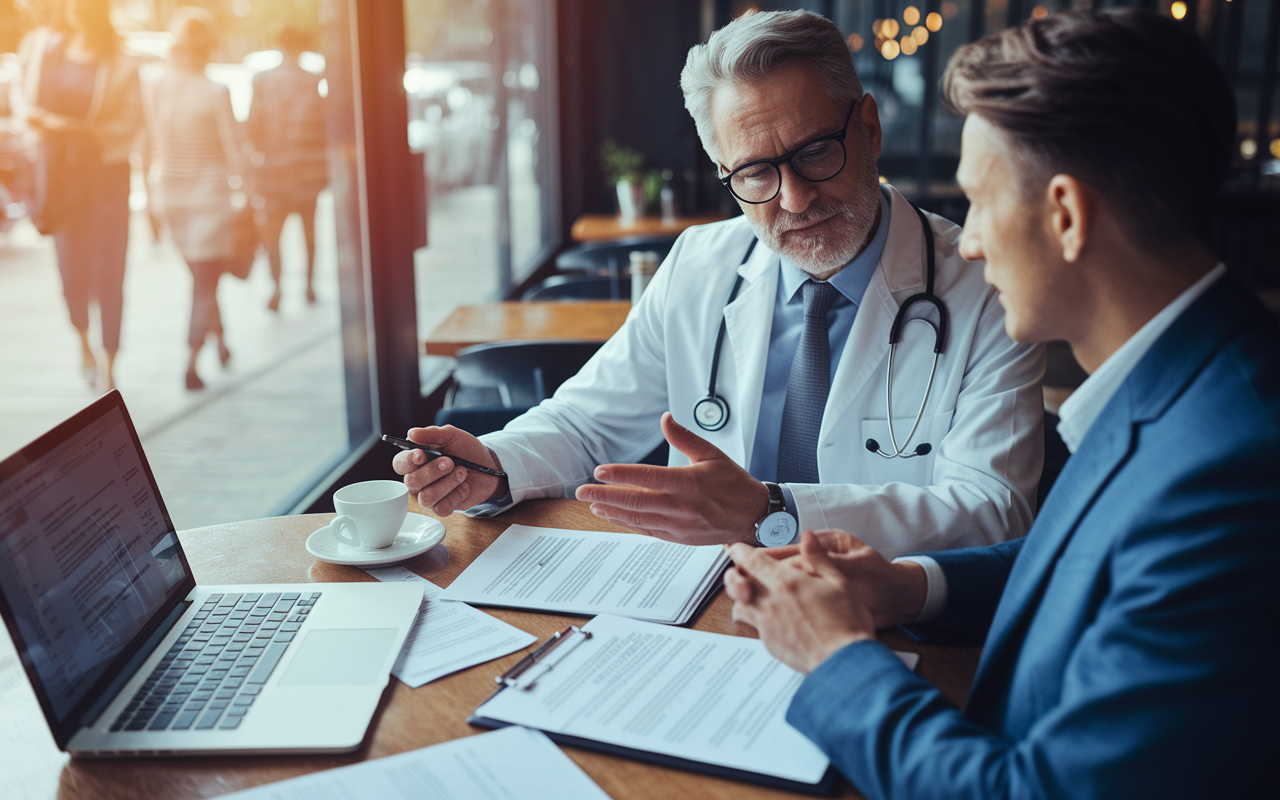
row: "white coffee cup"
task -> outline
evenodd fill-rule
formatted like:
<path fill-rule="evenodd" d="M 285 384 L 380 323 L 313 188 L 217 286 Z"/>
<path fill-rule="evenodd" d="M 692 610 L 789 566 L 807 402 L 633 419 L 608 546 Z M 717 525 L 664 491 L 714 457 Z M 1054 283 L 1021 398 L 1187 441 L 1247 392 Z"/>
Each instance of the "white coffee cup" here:
<path fill-rule="evenodd" d="M 334 505 L 338 515 L 329 523 L 335 537 L 342 543 L 367 549 L 379 549 L 391 546 L 400 531 L 408 512 L 408 488 L 403 482 L 390 480 L 374 480 L 350 484 L 337 490 L 334 495 Z"/>

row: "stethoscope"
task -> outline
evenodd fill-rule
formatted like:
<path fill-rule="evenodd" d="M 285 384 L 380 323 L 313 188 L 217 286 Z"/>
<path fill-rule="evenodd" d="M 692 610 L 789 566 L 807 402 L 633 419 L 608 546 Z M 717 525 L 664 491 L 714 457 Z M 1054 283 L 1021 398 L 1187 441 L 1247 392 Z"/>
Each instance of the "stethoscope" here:
<path fill-rule="evenodd" d="M 886 453 L 875 439 L 867 439 L 866 446 L 868 450 L 885 458 L 926 456 L 933 447 L 927 443 L 921 443 L 912 453 L 906 450 L 922 419 L 934 382 L 939 359 L 946 346 L 948 323 L 948 311 L 944 302 L 934 294 L 935 260 L 933 234 L 924 213 L 913 206 L 922 224 L 926 249 L 926 290 L 904 300 L 897 313 L 890 330 L 890 347 L 886 378 L 886 404 L 889 430 L 893 451 Z M 902 445 L 898 445 L 893 423 L 892 404 L 892 379 L 894 355 L 904 327 L 908 322 L 924 322 L 934 331 L 934 356 L 928 383 L 914 423 Z M 727 327 L 726 321 L 722 318 L 715 344 L 707 395 L 696 401 L 693 412 L 695 423 L 706 432 L 718 431 L 726 425 L 730 416 L 729 403 L 716 392 L 719 360 Z M 922 302 L 932 304 L 939 312 L 939 323 L 935 326 L 932 321 L 919 317 L 907 319 L 907 313 L 913 305 Z M 744 278 L 740 273 L 734 282 L 726 307 L 735 300 Z M 744 266 L 750 258 L 757 241 L 754 237 L 742 260 Z"/>

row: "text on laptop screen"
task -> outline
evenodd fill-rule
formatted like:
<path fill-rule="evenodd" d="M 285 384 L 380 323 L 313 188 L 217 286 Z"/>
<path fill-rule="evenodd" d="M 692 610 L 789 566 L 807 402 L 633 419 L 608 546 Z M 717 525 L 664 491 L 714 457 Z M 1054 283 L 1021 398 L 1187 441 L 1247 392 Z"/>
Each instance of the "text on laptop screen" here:
<path fill-rule="evenodd" d="M 88 691 L 125 647 L 160 610 L 170 593 L 186 576 L 179 548 L 122 412 L 113 407 L 63 445 L 43 454 L 0 483 L 0 586 L 56 717 L 63 718 Z"/>

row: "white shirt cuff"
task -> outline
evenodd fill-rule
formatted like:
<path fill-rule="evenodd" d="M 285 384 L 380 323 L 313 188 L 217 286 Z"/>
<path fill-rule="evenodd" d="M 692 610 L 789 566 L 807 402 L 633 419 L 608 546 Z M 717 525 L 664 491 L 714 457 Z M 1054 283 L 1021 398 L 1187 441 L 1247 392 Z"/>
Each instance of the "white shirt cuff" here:
<path fill-rule="evenodd" d="M 909 562 L 918 564 L 924 569 L 926 580 L 926 598 L 923 606 L 913 624 L 920 624 L 930 622 L 942 613 L 947 601 L 948 591 L 946 575 L 936 560 L 928 556 L 920 556 L 906 556 L 894 559 L 894 563 L 903 562 Z"/>

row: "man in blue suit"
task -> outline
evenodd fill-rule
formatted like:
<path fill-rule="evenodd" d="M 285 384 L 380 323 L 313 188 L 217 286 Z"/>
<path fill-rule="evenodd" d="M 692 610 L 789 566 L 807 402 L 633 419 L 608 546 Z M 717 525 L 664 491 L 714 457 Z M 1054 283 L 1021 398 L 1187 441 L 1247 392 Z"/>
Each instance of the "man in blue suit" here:
<path fill-rule="evenodd" d="M 1073 452 L 1026 539 L 890 563 L 846 532 L 806 533 L 800 546 L 780 552 L 730 546 L 737 567 L 725 575 L 736 618 L 755 626 L 771 652 L 807 676 L 788 708 L 788 721 L 819 745 L 858 789 L 869 797 L 1044 798 L 1237 797 L 1260 790 L 1264 755 L 1274 754 L 1280 703 L 1276 637 L 1280 632 L 1280 336 L 1275 319 L 1210 252 L 1205 228 L 1233 146 L 1236 118 L 1229 85 L 1191 28 L 1147 12 L 1069 13 L 1025 23 L 959 50 L 943 82 L 948 104 L 966 116 L 958 180 L 972 203 L 960 242 L 965 257 L 985 259 L 985 278 L 999 290 L 1009 336 L 1018 341 L 1067 340 L 1090 377 L 1061 408 L 1063 438 Z M 986 643 L 967 707 L 961 712 L 875 641 L 874 630 L 897 623 L 929 642 Z"/>

